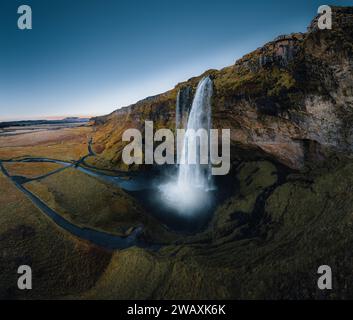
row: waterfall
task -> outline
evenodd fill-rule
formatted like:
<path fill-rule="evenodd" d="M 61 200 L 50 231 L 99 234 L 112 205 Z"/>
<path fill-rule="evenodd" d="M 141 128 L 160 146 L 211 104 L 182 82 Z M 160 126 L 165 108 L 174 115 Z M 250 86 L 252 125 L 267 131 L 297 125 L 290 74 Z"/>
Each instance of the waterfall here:
<path fill-rule="evenodd" d="M 213 87 L 212 81 L 209 77 L 205 77 L 199 82 L 192 104 L 189 116 L 186 123 L 186 119 L 183 110 L 180 92 L 177 97 L 176 110 L 176 130 L 181 126 L 185 129 L 192 129 L 196 131 L 201 129 L 208 135 L 203 142 L 207 144 L 207 149 L 204 153 L 207 157 L 206 161 L 201 161 L 202 157 L 200 145 L 201 140 L 196 138 L 190 138 L 187 133 L 184 137 L 182 148 L 180 148 L 182 161 L 179 166 L 177 175 L 168 182 L 163 183 L 159 186 L 164 204 L 171 208 L 176 209 L 179 214 L 190 216 L 207 215 L 207 211 L 212 202 L 212 197 L 208 192 L 212 188 L 211 169 L 211 165 L 209 155 L 209 133 L 211 126 L 211 102 Z M 189 154 L 195 155 L 195 162 L 189 163 Z"/>
<path fill-rule="evenodd" d="M 181 107 L 180 102 L 180 91 L 179 89 L 177 96 L 176 106 L 175 115 L 175 133 L 177 129 L 180 129 L 180 123 L 182 115 Z"/>
<path fill-rule="evenodd" d="M 177 95 L 176 102 L 176 128 L 175 132 L 177 132 L 177 129 L 179 129 L 182 127 L 183 123 L 183 109 L 181 101 L 181 91 L 179 90 Z M 179 153 L 177 148 L 177 160 L 179 157 Z"/>
<path fill-rule="evenodd" d="M 191 88 L 192 87 L 189 86 L 182 88 L 178 91 L 176 99 L 176 129 L 184 129 L 187 125 L 188 116 L 190 107 L 191 107 L 191 103 L 189 103 L 191 92 Z"/>
<path fill-rule="evenodd" d="M 208 164 L 201 164 L 200 147 L 200 141 L 195 138 L 191 138 L 185 135 L 182 149 L 181 158 L 184 161 L 179 165 L 178 182 L 179 187 L 183 187 L 200 188 L 204 190 L 210 189 L 211 185 L 211 168 L 209 158 L 209 143 L 207 147 L 208 151 L 207 159 L 208 157 Z M 208 138 L 211 127 L 211 101 L 213 90 L 213 86 L 212 81 L 209 77 L 205 77 L 199 82 L 192 105 L 186 128 L 188 130 L 192 129 L 196 131 L 200 129 L 204 129 Z M 196 164 L 188 164 L 188 157 L 191 152 L 196 152 Z"/>
<path fill-rule="evenodd" d="M 180 99 L 180 95 L 181 93 L 179 89 L 176 100 L 176 130 L 181 128 L 181 124 L 183 113 Z"/>

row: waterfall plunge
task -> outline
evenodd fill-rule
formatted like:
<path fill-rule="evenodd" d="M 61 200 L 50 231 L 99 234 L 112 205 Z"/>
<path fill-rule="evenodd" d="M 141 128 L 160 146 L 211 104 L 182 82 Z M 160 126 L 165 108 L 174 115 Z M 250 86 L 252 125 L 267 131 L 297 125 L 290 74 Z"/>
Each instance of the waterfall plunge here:
<path fill-rule="evenodd" d="M 210 204 L 210 197 L 206 194 L 212 188 L 211 169 L 211 164 L 204 165 L 200 164 L 200 142 L 196 139 L 192 139 L 188 144 L 188 137 L 185 135 L 181 152 L 180 158 L 185 160 L 179 166 L 178 173 L 176 181 L 171 182 L 160 187 L 167 204 L 177 209 L 182 215 L 193 215 L 195 211 L 199 211 L 206 207 Z M 209 138 L 209 133 L 211 126 L 211 100 L 213 89 L 212 81 L 209 77 L 205 77 L 199 82 L 191 108 L 187 123 L 187 129 L 192 129 L 196 131 L 199 129 L 205 129 Z M 177 97 L 176 112 L 176 128 L 180 127 L 182 114 L 180 106 L 180 92 Z M 196 164 L 188 164 L 188 156 L 190 152 L 195 152 L 196 149 Z"/>
<path fill-rule="evenodd" d="M 197 187 L 206 190 L 210 188 L 211 179 L 210 162 L 206 165 L 200 165 L 200 145 L 198 139 L 192 139 L 188 145 L 188 137 L 185 136 L 181 155 L 181 159 L 184 159 L 184 163 L 181 163 L 179 167 L 178 181 L 179 187 Z M 198 85 L 192 105 L 187 125 L 187 130 L 192 129 L 196 131 L 199 129 L 205 129 L 209 138 L 209 134 L 211 127 L 211 99 L 213 90 L 212 81 L 209 77 L 206 77 L 201 80 Z M 195 152 L 196 149 L 197 160 L 197 164 L 188 164 L 188 156 L 189 152 Z"/>

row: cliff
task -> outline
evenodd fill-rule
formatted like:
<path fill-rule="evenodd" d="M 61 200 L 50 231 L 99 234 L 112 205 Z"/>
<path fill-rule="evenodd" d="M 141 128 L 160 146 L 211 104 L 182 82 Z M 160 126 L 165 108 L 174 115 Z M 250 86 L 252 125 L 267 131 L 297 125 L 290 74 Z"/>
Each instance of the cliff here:
<path fill-rule="evenodd" d="M 301 169 L 307 161 L 323 160 L 332 152 L 342 152 L 350 154 L 352 150 L 353 134 L 350 124 L 353 114 L 353 72 L 353 7 L 333 7 L 333 30 L 318 30 L 315 17 L 305 34 L 297 33 L 280 36 L 237 61 L 233 65 L 220 70 L 208 70 L 203 74 L 178 84 L 175 88 L 165 93 L 145 99 L 127 107 L 119 109 L 108 115 L 94 119 L 95 128 L 94 147 L 98 156 L 91 160 L 94 164 L 103 167 L 127 169 L 121 161 L 121 153 L 124 146 L 121 140 L 122 133 L 128 128 L 142 128 L 145 119 L 155 121 L 155 127 L 175 128 L 175 111 L 176 97 L 179 89 L 186 107 L 190 106 L 198 82 L 204 75 L 210 75 L 214 82 L 214 92 L 212 104 L 213 120 L 213 128 L 231 128 L 231 141 L 233 149 L 232 157 L 242 157 L 243 153 L 251 156 L 260 154 L 280 162 L 291 168 Z"/>

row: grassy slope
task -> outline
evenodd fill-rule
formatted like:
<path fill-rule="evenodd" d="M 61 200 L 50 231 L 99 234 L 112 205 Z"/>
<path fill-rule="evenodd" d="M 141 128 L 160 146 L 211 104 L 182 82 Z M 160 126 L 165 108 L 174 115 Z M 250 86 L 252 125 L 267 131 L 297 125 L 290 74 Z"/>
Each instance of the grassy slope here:
<path fill-rule="evenodd" d="M 232 173 L 234 194 L 219 207 L 209 228 L 203 233 L 183 238 L 176 244 L 164 247 L 158 254 L 135 248 L 115 252 L 111 255 L 78 241 L 54 225 L 40 212 L 5 178 L 1 176 L 0 213 L 0 268 L 1 297 L 24 298 L 40 297 L 45 298 L 57 297 L 120 298 L 316 298 L 326 297 L 316 289 L 317 269 L 320 264 L 330 264 L 334 273 L 334 290 L 325 294 L 329 297 L 353 297 L 352 283 L 353 255 L 351 251 L 353 236 L 351 187 L 353 180 L 353 170 L 352 159 L 335 156 L 325 162 L 307 167 L 304 171 L 286 175 L 281 168 L 267 161 L 244 161 L 235 165 Z M 111 228 L 120 225 L 126 216 L 118 213 L 130 214 L 131 199 L 119 191 L 113 190 L 95 179 L 70 169 L 39 183 L 31 183 L 32 189 L 58 210 L 66 210 L 71 219 L 97 227 Z M 16 269 L 22 262 L 33 266 L 36 289 L 29 293 L 18 292 L 13 286 L 17 279 Z M 160 234 L 161 230 L 153 223 L 145 222 L 151 233 Z M 129 215 L 129 224 L 140 223 L 142 216 L 138 215 L 132 219 Z"/>
<path fill-rule="evenodd" d="M 54 224 L 41 212 L 19 191 L 1 173 L 0 178 L 0 201 L 1 205 L 0 210 L 0 298 L 52 298 L 72 294 L 76 294 L 92 286 L 109 261 L 111 255 L 104 251 L 77 240 Z M 33 271 L 33 290 L 24 292 L 17 289 L 17 267 L 22 264 L 27 264 L 31 266 Z"/>
<path fill-rule="evenodd" d="M 115 186 L 111 186 L 95 178 L 89 176 L 74 169 L 67 169 L 62 172 L 38 181 L 31 182 L 24 185 L 31 191 L 47 203 L 50 207 L 70 221 L 83 227 L 89 227 L 120 235 L 124 235 L 132 230 L 132 228 L 143 224 L 147 230 L 152 229 L 157 239 L 160 234 L 166 232 L 161 225 L 157 221 L 146 214 L 140 206 L 133 198 L 123 191 Z"/>
<path fill-rule="evenodd" d="M 131 249 L 115 253 L 108 267 L 93 289 L 89 290 L 83 297 L 96 298 L 154 298 L 158 299 L 193 298 L 215 298 L 276 299 L 289 298 L 293 299 L 353 297 L 352 281 L 353 257 L 351 250 L 353 241 L 352 200 L 349 196 L 353 179 L 353 166 L 350 160 L 342 160 L 338 165 L 313 169 L 311 173 L 291 174 L 278 183 L 280 175 L 272 164 L 265 162 L 252 162 L 241 165 L 236 175 L 236 179 L 245 179 L 239 181 L 239 194 L 233 196 L 247 199 L 246 205 L 231 198 L 219 209 L 211 227 L 202 234 L 184 239 L 184 244 L 165 247 L 158 253 L 149 253 L 140 249 Z M 334 290 L 323 292 L 316 289 L 317 269 L 320 264 L 327 264 L 332 267 L 334 274 Z"/>

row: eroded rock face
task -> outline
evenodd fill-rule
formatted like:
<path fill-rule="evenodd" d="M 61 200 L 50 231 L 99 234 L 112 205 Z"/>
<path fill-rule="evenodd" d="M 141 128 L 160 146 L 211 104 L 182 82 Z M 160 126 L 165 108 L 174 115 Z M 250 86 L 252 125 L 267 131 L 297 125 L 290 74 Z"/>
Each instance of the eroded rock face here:
<path fill-rule="evenodd" d="M 102 153 L 94 160 L 96 165 L 115 167 L 127 169 L 121 162 L 121 153 L 124 145 L 121 141 L 122 132 L 128 128 L 142 128 L 145 119 L 155 121 L 155 128 L 175 128 L 175 106 L 178 90 L 188 95 L 187 100 L 194 94 L 198 82 L 204 75 L 208 75 L 214 80 L 213 111 L 213 128 L 231 128 L 231 143 L 255 150 L 260 149 L 271 157 L 292 168 L 300 169 L 307 159 L 321 160 L 329 150 L 352 153 L 353 132 L 350 124 L 353 116 L 353 8 L 333 8 L 333 30 L 320 30 L 315 27 L 317 17 L 312 23 L 305 34 L 298 33 L 279 37 L 244 57 L 231 66 L 220 70 L 209 70 L 202 75 L 179 84 L 172 90 L 160 95 L 146 99 L 128 107 L 118 110 L 107 116 L 95 119 L 96 128 L 95 145 Z"/>
<path fill-rule="evenodd" d="M 276 63 L 282 66 L 287 66 L 295 57 L 300 49 L 300 43 L 304 40 L 304 35 L 300 33 L 295 34 L 278 36 L 274 41 L 269 43 L 264 47 L 259 49 L 260 53 L 259 62 L 259 67 L 264 67 L 271 64 Z"/>

